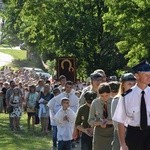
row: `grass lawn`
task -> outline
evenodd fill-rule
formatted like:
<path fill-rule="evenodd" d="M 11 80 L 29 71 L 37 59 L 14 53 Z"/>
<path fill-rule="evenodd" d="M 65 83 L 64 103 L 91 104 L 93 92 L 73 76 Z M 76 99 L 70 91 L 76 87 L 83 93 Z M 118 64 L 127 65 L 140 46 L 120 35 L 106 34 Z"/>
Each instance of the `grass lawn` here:
<path fill-rule="evenodd" d="M 30 130 L 30 132 L 27 128 L 27 116 L 26 112 L 21 118 L 21 124 L 20 122 L 21 127 L 21 131 L 11 131 L 9 127 L 8 114 L 0 113 L 0 150 L 50 150 L 51 144 L 52 144 L 51 137 L 51 132 L 46 135 L 45 135 L 42 133 L 41 132 L 40 124 L 38 125 L 36 125 L 36 127 L 35 131 Z"/>
<path fill-rule="evenodd" d="M 0 49 L 0 52 L 11 55 L 14 59 L 18 60 L 22 60 L 26 59 L 26 57 L 27 51 L 23 50 L 7 49 Z"/>
<path fill-rule="evenodd" d="M 5 45 L 0 45 L 0 52 L 11 55 L 14 59 L 12 63 L 6 65 L 12 67 L 13 70 L 17 70 L 21 67 L 37 67 L 41 66 L 41 60 L 35 59 L 31 60 L 27 59 L 27 51 L 25 50 L 17 50 L 14 48 L 9 47 L 11 46 Z"/>

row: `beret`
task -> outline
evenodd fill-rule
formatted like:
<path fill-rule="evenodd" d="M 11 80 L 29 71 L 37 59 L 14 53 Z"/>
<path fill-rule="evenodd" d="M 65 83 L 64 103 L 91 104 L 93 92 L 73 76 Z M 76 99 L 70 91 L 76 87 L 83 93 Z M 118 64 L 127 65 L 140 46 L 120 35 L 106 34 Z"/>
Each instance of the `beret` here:
<path fill-rule="evenodd" d="M 95 92 L 91 91 L 87 91 L 84 96 L 85 100 L 90 101 L 94 100 L 97 96 L 97 94 Z"/>
<path fill-rule="evenodd" d="M 120 79 L 121 82 L 126 81 L 135 81 L 136 79 L 136 77 L 131 73 L 126 73 L 122 75 Z"/>
<path fill-rule="evenodd" d="M 90 74 L 90 78 L 93 79 L 102 78 L 104 76 L 102 74 L 97 72 L 94 72 Z"/>

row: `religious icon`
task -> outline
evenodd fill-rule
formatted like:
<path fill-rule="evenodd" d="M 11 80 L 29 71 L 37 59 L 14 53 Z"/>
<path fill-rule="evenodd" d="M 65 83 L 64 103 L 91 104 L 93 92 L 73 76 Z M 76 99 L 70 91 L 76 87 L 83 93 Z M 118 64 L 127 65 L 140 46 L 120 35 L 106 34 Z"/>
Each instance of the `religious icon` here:
<path fill-rule="evenodd" d="M 59 77 L 61 75 L 65 75 L 68 81 L 69 80 L 75 82 L 76 78 L 76 65 L 75 58 L 73 57 L 61 57 L 57 59 L 57 77 Z"/>

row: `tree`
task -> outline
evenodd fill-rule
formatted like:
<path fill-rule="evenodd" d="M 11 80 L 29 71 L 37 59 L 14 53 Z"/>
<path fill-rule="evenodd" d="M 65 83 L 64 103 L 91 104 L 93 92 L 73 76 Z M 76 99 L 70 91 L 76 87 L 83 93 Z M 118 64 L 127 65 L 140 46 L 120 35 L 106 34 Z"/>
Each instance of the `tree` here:
<path fill-rule="evenodd" d="M 6 12 L 6 21 L 8 29 L 8 32 L 12 30 L 16 32 L 17 38 L 24 41 L 31 47 L 40 55 L 48 56 L 46 57 L 51 60 L 57 57 L 62 56 L 73 56 L 77 58 L 77 65 L 78 75 L 80 76 L 84 74 L 88 75 L 96 69 L 101 68 L 105 70 L 107 74 L 111 75 L 115 73 L 117 68 L 118 69 L 122 68 L 126 62 L 122 54 L 120 54 L 115 44 L 116 40 L 115 36 L 104 30 L 103 25 L 104 24 L 103 19 L 104 14 L 108 11 L 107 7 L 104 2 L 104 0 L 92 0 L 88 1 L 82 0 L 74 0 L 70 1 L 66 0 L 62 1 L 58 0 L 47 0 L 43 1 L 39 0 L 11 0 L 7 3 Z M 11 11 L 14 11 L 16 17 L 12 16 Z M 13 36 L 11 31 L 9 35 Z M 13 22 L 10 21 L 14 18 Z"/>
<path fill-rule="evenodd" d="M 107 3 L 109 10 L 104 16 L 105 24 L 105 30 L 109 32 L 113 35 L 119 39 L 116 42 L 116 44 L 122 54 L 124 54 L 126 59 L 128 60 L 128 66 L 132 66 L 140 61 L 144 59 L 149 59 L 150 57 L 150 50 L 149 52 L 150 46 L 150 40 L 149 42 L 150 36 L 149 32 L 150 30 L 150 2 L 145 0 L 132 0 L 128 1 L 120 0 L 114 0 L 112 1 L 107 1 Z"/>

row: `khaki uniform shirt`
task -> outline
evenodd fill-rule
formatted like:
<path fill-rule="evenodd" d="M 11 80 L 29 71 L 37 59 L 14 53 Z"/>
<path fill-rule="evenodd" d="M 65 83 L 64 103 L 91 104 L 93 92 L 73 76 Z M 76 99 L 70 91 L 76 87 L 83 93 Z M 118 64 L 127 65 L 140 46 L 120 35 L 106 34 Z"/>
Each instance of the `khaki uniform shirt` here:
<path fill-rule="evenodd" d="M 103 120 L 103 107 L 105 102 L 101 99 L 99 98 L 96 99 L 92 102 L 90 110 L 89 117 L 88 121 L 91 126 L 93 126 L 93 125 L 95 121 L 96 120 L 102 122 Z M 112 121 L 111 114 L 111 106 L 112 98 L 111 98 L 107 100 L 107 107 L 108 115 L 107 120 L 111 122 Z"/>

